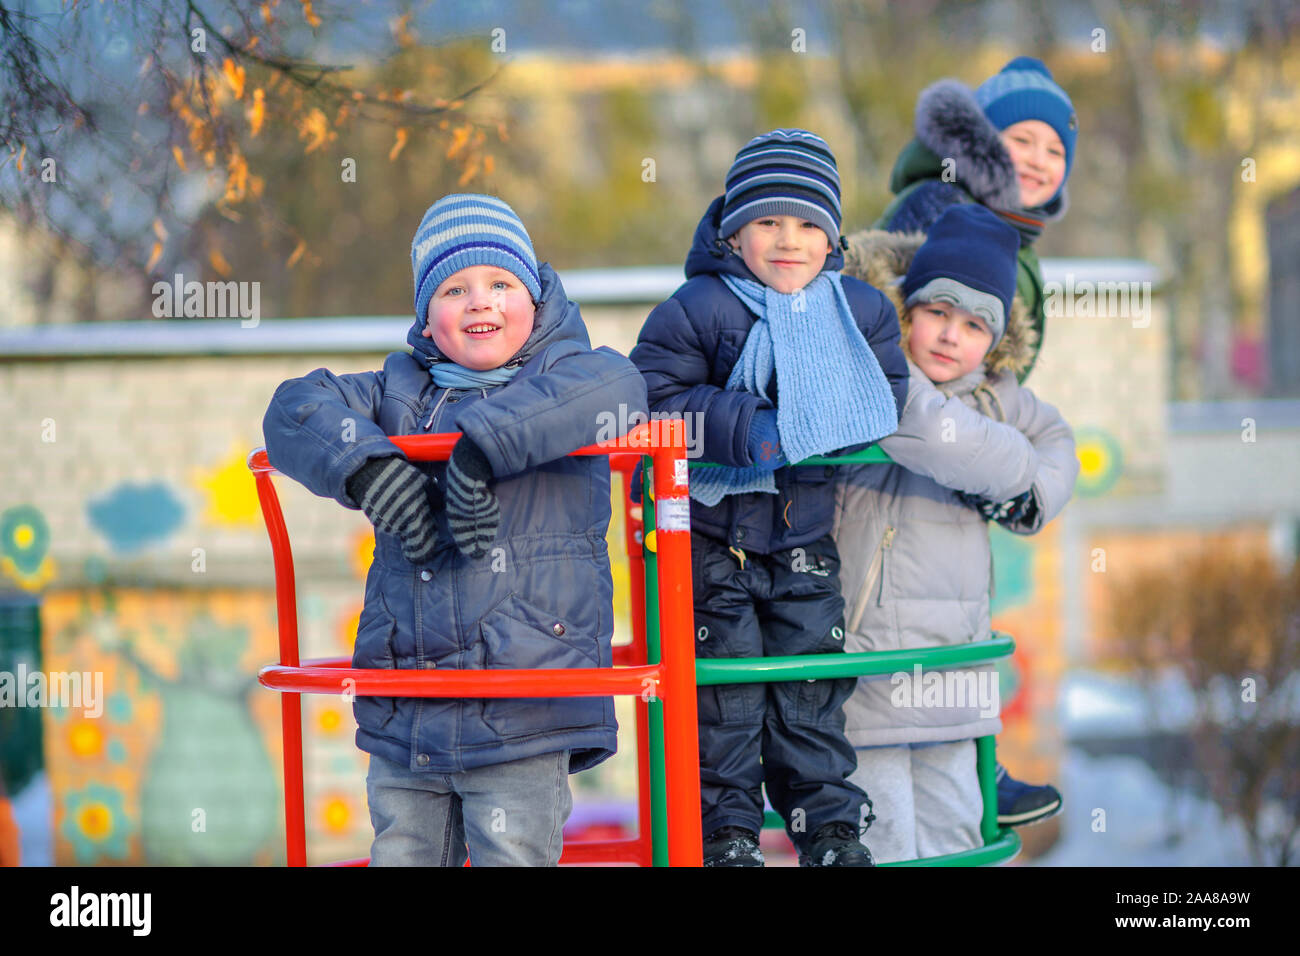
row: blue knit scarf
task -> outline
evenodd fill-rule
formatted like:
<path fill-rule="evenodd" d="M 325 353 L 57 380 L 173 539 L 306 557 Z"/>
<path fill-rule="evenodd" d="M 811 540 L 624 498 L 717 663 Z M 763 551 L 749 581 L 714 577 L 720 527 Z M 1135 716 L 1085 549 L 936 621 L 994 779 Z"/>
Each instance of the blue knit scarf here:
<path fill-rule="evenodd" d="M 435 385 L 441 388 L 473 389 L 494 387 L 508 383 L 519 370 L 521 366 L 511 367 L 504 366 L 480 371 L 467 368 L 453 362 L 434 363 L 430 368 L 430 373 Z"/>
<path fill-rule="evenodd" d="M 856 324 L 842 286 L 841 273 L 823 272 L 800 291 L 785 295 L 751 280 L 722 276 L 723 281 L 757 318 L 725 386 L 729 390 L 743 390 L 760 397 L 769 407 L 766 390 L 774 371 L 778 377 L 779 397 L 777 423 L 783 455 L 793 464 L 811 456 L 877 440 L 895 432 L 898 425 L 895 397 L 875 355 Z M 773 473 L 760 468 L 721 467 L 696 469 L 691 477 L 690 496 L 705 505 L 716 505 L 725 495 L 752 492 L 777 493 Z"/>

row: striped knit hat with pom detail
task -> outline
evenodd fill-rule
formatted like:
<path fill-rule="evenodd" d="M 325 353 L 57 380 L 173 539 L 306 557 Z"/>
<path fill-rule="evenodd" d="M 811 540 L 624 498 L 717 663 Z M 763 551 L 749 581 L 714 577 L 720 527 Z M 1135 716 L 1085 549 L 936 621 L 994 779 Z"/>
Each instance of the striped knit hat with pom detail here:
<path fill-rule="evenodd" d="M 1054 80 L 1050 71 L 1040 59 L 1021 55 L 1008 62 L 1001 71 L 983 82 L 974 92 L 976 101 L 986 116 L 999 132 L 1023 120 L 1038 120 L 1047 124 L 1058 134 L 1065 152 L 1065 177 L 1062 183 L 1062 189 L 1070 174 L 1077 141 L 1078 127 L 1077 117 L 1070 97 Z"/>
<path fill-rule="evenodd" d="M 528 233 L 520 220 L 508 204 L 495 197 L 479 194 L 451 194 L 435 202 L 425 213 L 412 243 L 412 260 L 415 290 L 415 315 L 421 323 L 426 319 L 429 301 L 440 284 L 451 275 L 469 266 L 482 265 L 498 266 L 516 276 L 528 290 L 534 302 L 540 300 L 541 288 L 537 259 Z"/>
<path fill-rule="evenodd" d="M 833 247 L 839 244 L 841 219 L 840 182 L 836 161 L 827 143 L 814 133 L 798 129 L 777 129 L 753 139 L 738 152 L 726 178 L 724 203 L 719 231 L 719 238 L 729 238 L 747 223 L 766 216 L 792 215 L 815 223 L 825 231 Z"/>

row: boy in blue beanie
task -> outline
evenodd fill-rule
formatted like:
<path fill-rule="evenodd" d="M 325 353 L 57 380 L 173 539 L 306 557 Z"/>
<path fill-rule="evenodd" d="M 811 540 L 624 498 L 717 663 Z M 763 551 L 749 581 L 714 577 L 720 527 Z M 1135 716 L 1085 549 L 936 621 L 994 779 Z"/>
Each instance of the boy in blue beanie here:
<path fill-rule="evenodd" d="M 902 150 L 891 173 L 890 189 L 897 195 L 872 227 L 893 232 L 927 231 L 947 207 L 971 202 L 986 206 L 1020 233 L 1016 294 L 1024 303 L 1033 322 L 1035 338 L 1026 344 L 1029 360 L 1020 373 L 1023 382 L 1040 350 L 1045 324 L 1043 277 L 1033 244 L 1047 223 L 1061 219 L 1068 207 L 1067 181 L 1075 156 L 1078 122 L 1071 100 L 1040 59 L 1022 56 L 1014 59 L 973 91 L 954 79 L 941 80 L 921 92 L 916 104 L 915 139 Z"/>
<path fill-rule="evenodd" d="M 507 204 L 493 196 L 447 195 L 428 209 L 412 243 L 416 319 L 406 338 L 413 351 L 390 353 L 382 371 L 340 376 L 322 368 L 278 387 L 263 423 L 270 463 L 315 493 L 364 512 L 375 526 L 375 546 L 352 666 L 412 670 L 612 667 L 612 583 L 605 539 L 610 513 L 609 467 L 602 457 L 565 457 L 598 439 L 601 423 L 621 405 L 645 413 L 645 382 L 627 359 L 606 347 L 592 350 L 582 318 L 549 265 L 538 263 L 525 227 Z M 372 865 L 555 865 L 571 803 L 568 775 L 609 758 L 617 744 L 612 698 L 491 699 L 357 697 L 357 746 L 371 754 L 367 788 L 373 827 Z M 462 432 L 447 463 L 409 462 L 388 435 Z"/>
<path fill-rule="evenodd" d="M 1057 411 L 1017 383 L 1032 325 L 1015 295 L 1017 233 L 987 209 L 969 204 L 949 207 L 924 236 L 871 232 L 850 238 L 852 270 L 887 291 L 896 303 L 911 371 L 907 401 L 896 433 L 880 442 L 894 464 L 842 469 L 838 488 L 835 533 L 847 586 L 847 647 L 853 652 L 939 647 L 989 639 L 992 560 L 986 522 L 993 519 L 1015 534 L 1035 534 L 1068 502 L 1079 468 L 1071 429 Z M 932 690 L 937 674 L 896 673 L 888 681 L 863 679 L 845 707 L 848 740 L 857 748 L 857 782 L 870 781 L 878 817 L 872 848 L 880 862 L 939 856 L 979 847 L 983 802 L 977 778 L 974 739 L 1001 731 L 996 668 L 985 665 L 942 674 L 942 695 Z"/>
<path fill-rule="evenodd" d="M 645 375 L 652 412 L 703 413 L 703 458 L 718 465 L 691 471 L 692 562 L 697 657 L 724 658 L 842 652 L 844 625 L 838 554 L 831 536 L 834 467 L 791 467 L 806 457 L 870 443 L 893 431 L 907 386 L 894 309 L 876 288 L 841 275 L 839 177 L 834 157 L 824 140 L 808 131 L 780 129 L 755 138 L 739 151 L 727 177 L 725 194 L 714 200 L 698 226 L 685 266 L 687 282 L 649 315 L 630 358 Z M 843 679 L 699 688 L 701 779 L 705 865 L 762 866 L 757 836 L 763 820 L 763 791 L 783 819 L 803 865 L 872 866 L 858 836 L 871 820 L 868 795 L 846 779 L 855 770 L 853 752 L 844 736 L 843 704 L 856 682 Z"/>

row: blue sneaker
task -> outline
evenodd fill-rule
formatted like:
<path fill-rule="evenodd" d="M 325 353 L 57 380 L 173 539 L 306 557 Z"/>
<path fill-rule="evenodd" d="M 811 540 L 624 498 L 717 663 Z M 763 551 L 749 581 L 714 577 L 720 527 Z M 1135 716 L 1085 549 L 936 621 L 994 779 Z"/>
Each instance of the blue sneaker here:
<path fill-rule="evenodd" d="M 1037 786 L 1024 783 L 1011 777 L 999 762 L 996 773 L 998 814 L 997 821 L 1000 826 L 1013 827 L 1037 823 L 1052 817 L 1060 811 L 1063 801 L 1058 790 L 1051 785 Z"/>

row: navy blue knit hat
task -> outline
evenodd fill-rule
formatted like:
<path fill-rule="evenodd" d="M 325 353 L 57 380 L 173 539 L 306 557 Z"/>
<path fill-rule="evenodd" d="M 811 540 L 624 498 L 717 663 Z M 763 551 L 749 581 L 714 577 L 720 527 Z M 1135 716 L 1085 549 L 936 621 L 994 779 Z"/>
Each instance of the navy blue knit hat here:
<path fill-rule="evenodd" d="M 1023 120 L 1037 120 L 1047 123 L 1059 136 L 1065 151 L 1065 175 L 1062 182 L 1062 189 L 1070 174 L 1077 136 L 1077 118 L 1069 95 L 1055 83 L 1049 70 L 1041 60 L 1023 55 L 1008 62 L 1001 71 L 988 79 L 974 91 L 975 99 L 988 119 L 1000 131 Z"/>
<path fill-rule="evenodd" d="M 835 158 L 824 140 L 812 132 L 796 129 L 777 129 L 753 139 L 738 152 L 726 178 L 724 205 L 722 209 L 719 238 L 729 238 L 746 224 L 764 216 L 792 215 L 815 223 L 825 231 L 832 246 L 838 245 L 841 223 L 840 182 Z"/>
<path fill-rule="evenodd" d="M 439 285 L 447 278 L 463 268 L 476 265 L 498 266 L 516 276 L 528 290 L 534 302 L 540 298 L 541 286 L 536 256 L 526 229 L 509 205 L 495 197 L 479 194 L 451 194 L 437 201 L 426 211 L 412 242 L 416 319 L 423 322 L 427 316 L 428 304 Z"/>
<path fill-rule="evenodd" d="M 924 243 L 917 251 L 903 280 L 902 290 L 906 305 L 916 301 L 932 301 L 934 297 L 926 293 L 936 288 L 957 294 L 938 297 L 981 316 L 989 323 L 995 347 L 1005 330 L 1016 288 L 1019 233 L 979 203 L 950 206 L 931 226 Z M 990 295 L 1001 305 L 1000 310 L 980 308 Z M 978 294 L 968 297 L 962 294 L 963 288 Z"/>

